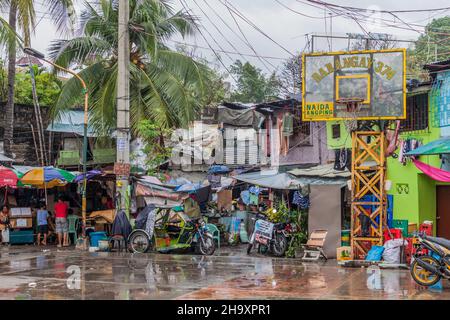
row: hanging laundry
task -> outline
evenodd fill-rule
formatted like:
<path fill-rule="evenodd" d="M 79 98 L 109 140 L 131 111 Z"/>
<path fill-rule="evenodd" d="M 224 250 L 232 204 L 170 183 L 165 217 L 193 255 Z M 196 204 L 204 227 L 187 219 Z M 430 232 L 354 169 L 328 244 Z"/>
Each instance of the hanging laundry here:
<path fill-rule="evenodd" d="M 259 195 L 260 192 L 260 188 L 257 186 L 253 186 L 249 188 L 249 192 L 256 195 Z"/>
<path fill-rule="evenodd" d="M 309 208 L 310 206 L 309 196 L 303 196 L 299 191 L 295 191 L 293 195 L 293 197 L 292 204 L 297 205 L 300 209 L 304 210 Z"/>
<path fill-rule="evenodd" d="M 287 136 L 286 137 L 293 135 L 294 130 L 293 129 L 293 121 L 294 119 L 292 114 L 286 113 L 283 116 L 282 122 L 282 126 L 283 136 Z"/>
<path fill-rule="evenodd" d="M 249 203 L 251 205 L 258 205 L 259 201 L 259 196 L 257 194 L 251 193 L 250 192 Z"/>
<path fill-rule="evenodd" d="M 423 143 L 419 140 L 414 138 L 409 138 L 402 141 L 400 141 L 400 150 L 399 154 L 398 161 L 404 165 L 406 165 L 410 159 L 416 158 L 414 157 L 409 157 L 405 156 L 406 153 L 415 149 L 421 146 L 422 144 Z"/>
<path fill-rule="evenodd" d="M 241 200 L 242 200 L 245 205 L 249 205 L 250 203 L 250 192 L 247 190 L 243 191 L 242 191 L 240 195 Z"/>

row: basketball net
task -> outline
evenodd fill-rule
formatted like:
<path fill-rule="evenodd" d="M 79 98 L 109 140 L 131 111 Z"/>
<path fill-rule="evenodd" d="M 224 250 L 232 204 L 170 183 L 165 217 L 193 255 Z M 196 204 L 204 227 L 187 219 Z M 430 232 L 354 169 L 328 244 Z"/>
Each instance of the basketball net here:
<path fill-rule="evenodd" d="M 346 116 L 344 122 L 347 131 L 351 133 L 352 132 L 356 131 L 358 128 L 358 114 L 360 110 L 360 106 L 364 99 L 356 98 L 346 98 L 344 99 L 340 99 L 336 101 L 338 104 L 347 106 L 346 107 L 346 112 L 345 110 Z"/>

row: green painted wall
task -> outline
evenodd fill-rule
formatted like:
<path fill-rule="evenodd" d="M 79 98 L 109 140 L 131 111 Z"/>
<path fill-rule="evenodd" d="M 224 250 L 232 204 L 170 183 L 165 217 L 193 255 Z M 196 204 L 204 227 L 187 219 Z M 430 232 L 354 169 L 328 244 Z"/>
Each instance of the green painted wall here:
<path fill-rule="evenodd" d="M 421 223 L 425 220 L 431 220 L 434 224 L 434 230 L 436 230 L 436 187 L 437 183 L 419 171 L 412 162 L 408 161 L 406 165 L 401 164 L 398 160 L 391 157 L 387 159 L 387 179 L 392 181 L 392 186 L 388 193 L 394 195 L 394 219 L 403 219 L 407 220 L 411 223 Z M 343 121 L 329 121 L 327 124 L 327 143 L 329 149 L 351 148 L 351 136 L 346 130 L 345 125 Z M 441 131 L 440 128 L 433 128 L 430 119 L 429 129 L 421 131 L 400 134 L 400 139 L 415 138 L 421 140 L 425 144 L 440 138 Z M 436 167 L 440 167 L 440 160 L 438 156 L 421 156 L 420 161 Z M 341 124 L 340 128 L 341 132 L 339 139 L 332 139 L 332 126 L 337 123 Z M 410 190 L 407 194 L 397 188 L 399 184 L 406 184 Z M 432 101 L 430 98 L 430 106 L 429 110 L 433 110 Z"/>
<path fill-rule="evenodd" d="M 346 129 L 345 124 L 343 121 L 329 121 L 326 126 L 327 130 L 327 144 L 329 149 L 333 149 L 350 148 L 352 147 L 352 143 L 350 134 L 348 133 Z M 332 130 L 332 126 L 336 124 L 340 124 L 340 137 L 336 139 L 333 139 Z"/>
<path fill-rule="evenodd" d="M 392 181 L 392 188 L 387 193 L 394 195 L 394 219 L 405 219 L 412 223 L 421 223 L 425 220 L 433 220 L 434 230 L 436 230 L 436 182 L 418 170 L 412 162 L 408 161 L 405 165 L 401 164 L 398 160 L 391 157 L 387 159 L 387 179 Z M 422 141 L 423 145 L 440 138 L 440 128 L 432 128 L 430 119 L 428 129 L 421 131 L 404 133 L 400 135 L 400 139 L 414 138 Z M 432 166 L 437 167 L 441 166 L 439 156 L 421 156 L 419 160 Z M 398 189 L 399 184 L 407 184 L 409 188 L 409 193 L 407 194 Z M 432 110 L 431 104 L 429 110 Z"/>

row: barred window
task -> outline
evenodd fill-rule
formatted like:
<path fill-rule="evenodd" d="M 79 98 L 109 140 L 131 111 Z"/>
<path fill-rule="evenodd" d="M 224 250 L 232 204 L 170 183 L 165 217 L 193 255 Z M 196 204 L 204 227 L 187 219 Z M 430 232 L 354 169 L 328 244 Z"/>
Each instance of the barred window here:
<path fill-rule="evenodd" d="M 414 131 L 418 131 L 428 129 L 429 112 L 428 93 L 423 93 L 407 97 L 406 115 L 406 119 L 401 121 L 400 132 Z"/>

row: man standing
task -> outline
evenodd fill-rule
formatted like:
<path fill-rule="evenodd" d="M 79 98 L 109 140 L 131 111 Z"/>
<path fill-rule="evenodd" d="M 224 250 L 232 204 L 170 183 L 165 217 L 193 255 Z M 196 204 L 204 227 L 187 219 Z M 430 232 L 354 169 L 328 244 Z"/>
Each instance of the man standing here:
<path fill-rule="evenodd" d="M 67 220 L 68 210 L 68 205 L 64 202 L 63 202 L 62 198 L 58 198 L 58 202 L 55 204 L 54 209 L 55 213 L 56 231 L 58 238 L 58 247 L 61 247 L 62 237 L 63 239 L 63 246 L 68 246 L 68 224 Z"/>

